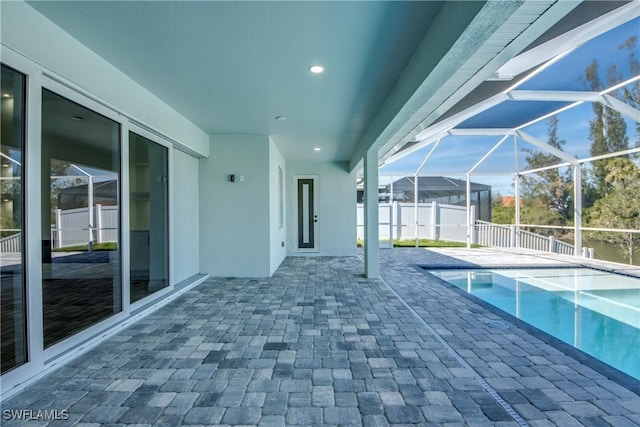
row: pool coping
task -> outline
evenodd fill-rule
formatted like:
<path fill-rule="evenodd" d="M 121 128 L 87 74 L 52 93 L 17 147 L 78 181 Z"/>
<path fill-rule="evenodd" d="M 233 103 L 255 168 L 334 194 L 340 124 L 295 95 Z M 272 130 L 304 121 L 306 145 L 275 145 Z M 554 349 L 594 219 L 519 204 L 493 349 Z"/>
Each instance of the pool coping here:
<path fill-rule="evenodd" d="M 558 350 L 625 388 L 634 393 L 640 395 L 640 381 L 612 366 L 574 347 L 510 314 L 432 274 L 427 270 L 466 270 L 515 269 L 576 268 L 576 266 L 539 266 L 512 266 L 480 266 L 472 267 L 454 266 L 413 264 L 413 267 L 430 278 L 434 279 L 434 282 L 444 286 L 458 294 L 479 305 L 488 311 Z M 584 265 L 579 265 L 580 267 L 609 272 L 613 274 L 628 275 Z M 627 277 L 639 278 L 634 275 Z"/>

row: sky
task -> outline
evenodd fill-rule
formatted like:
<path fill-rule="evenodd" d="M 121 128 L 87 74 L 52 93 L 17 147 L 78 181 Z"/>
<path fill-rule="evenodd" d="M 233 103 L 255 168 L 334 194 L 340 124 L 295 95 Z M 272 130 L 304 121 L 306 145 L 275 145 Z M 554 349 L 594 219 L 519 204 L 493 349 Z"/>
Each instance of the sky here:
<path fill-rule="evenodd" d="M 598 62 L 600 78 L 605 83 L 607 70 L 614 64 L 622 81 L 633 77 L 629 65 L 630 50 L 618 48 L 632 36 L 638 37 L 640 30 L 640 18 L 636 18 L 587 42 L 516 89 L 523 90 L 555 90 L 578 91 L 586 90 L 584 71 L 595 58 Z M 423 170 L 421 175 L 443 175 L 466 180 L 465 174 L 503 137 L 499 136 L 470 137 L 449 136 L 442 141 Z M 513 173 L 516 169 L 516 153 L 520 170 L 525 169 L 526 164 L 524 148 L 534 148 L 520 139 L 515 144 L 511 136 L 477 169 L 477 175 L 472 175 L 472 181 L 492 185 L 494 194 L 513 195 Z M 459 127 L 511 127 L 526 123 L 537 114 L 548 112 L 567 104 L 511 101 L 460 124 Z M 589 122 L 594 116 L 592 103 L 584 103 L 557 115 L 559 121 L 558 137 L 565 142 L 564 151 L 579 158 L 590 157 Z M 413 175 L 431 149 L 431 145 L 380 169 L 381 183 L 390 181 L 384 175 Z M 542 140 L 547 141 L 547 120 L 526 127 L 522 130 Z M 635 122 L 625 116 L 630 147 L 640 138 L 635 132 Z M 633 53 L 640 60 L 640 44 L 636 44 Z M 510 174 L 497 177 L 496 173 Z M 493 175 L 480 175 L 484 172 Z"/>

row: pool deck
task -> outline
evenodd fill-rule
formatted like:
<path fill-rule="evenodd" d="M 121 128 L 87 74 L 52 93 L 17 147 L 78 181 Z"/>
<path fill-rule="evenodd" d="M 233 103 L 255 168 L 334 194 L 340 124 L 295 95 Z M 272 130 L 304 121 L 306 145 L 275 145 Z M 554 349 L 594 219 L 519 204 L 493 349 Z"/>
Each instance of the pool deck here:
<path fill-rule="evenodd" d="M 421 272 L 415 264 L 437 267 L 539 266 L 590 265 L 640 277 L 640 269 L 549 254 L 488 249 L 381 249 L 382 280 L 365 279 L 361 257 L 288 257 L 271 279 L 210 279 L 2 403 L 2 409 L 69 410 L 69 421 L 4 421 L 2 425 L 121 426 L 250 425 L 273 426 L 293 425 L 558 426 L 640 426 L 640 383 L 602 368 L 529 330 Z"/>

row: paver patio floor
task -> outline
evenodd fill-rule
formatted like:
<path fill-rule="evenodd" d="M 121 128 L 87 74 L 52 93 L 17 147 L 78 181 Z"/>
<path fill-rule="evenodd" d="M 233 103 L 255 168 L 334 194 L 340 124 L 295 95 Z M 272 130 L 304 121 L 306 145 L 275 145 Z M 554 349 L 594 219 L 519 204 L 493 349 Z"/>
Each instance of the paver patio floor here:
<path fill-rule="evenodd" d="M 184 425 L 354 425 L 377 426 L 396 425 L 505 426 L 640 425 L 640 395 L 623 386 L 514 325 L 506 329 L 491 329 L 484 321 L 498 318 L 494 313 L 438 283 L 410 265 L 416 262 L 426 264 L 466 263 L 451 258 L 451 252 L 408 249 L 381 252 L 383 280 L 369 280 L 362 275 L 363 263 L 359 257 L 288 257 L 271 279 L 210 279 L 2 403 L 2 410 L 20 409 L 69 411 L 69 420 L 50 421 L 5 421 L 4 425 L 94 426 L 139 425 L 175 426 Z M 489 252 L 477 251 L 472 255 L 494 259 Z"/>

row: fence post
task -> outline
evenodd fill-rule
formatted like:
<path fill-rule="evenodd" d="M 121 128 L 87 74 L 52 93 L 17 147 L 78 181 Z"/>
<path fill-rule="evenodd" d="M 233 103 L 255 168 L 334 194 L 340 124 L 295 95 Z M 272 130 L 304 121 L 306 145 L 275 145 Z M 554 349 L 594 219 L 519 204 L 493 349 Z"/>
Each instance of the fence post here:
<path fill-rule="evenodd" d="M 95 226 L 96 234 L 96 243 L 102 243 L 103 239 L 103 233 L 102 229 L 103 224 L 102 205 L 100 204 L 95 204 L 94 208 L 95 210 L 95 214 L 96 222 Z"/>
<path fill-rule="evenodd" d="M 548 251 L 552 253 L 555 253 L 556 251 L 556 240 L 555 236 L 549 236 L 549 246 Z"/>
<path fill-rule="evenodd" d="M 393 207 L 393 203 L 389 203 L 389 230 L 390 244 L 390 248 L 393 249 L 394 245 L 394 220 L 393 215 L 394 211 Z"/>
<path fill-rule="evenodd" d="M 392 215 L 391 213 L 394 230 L 394 234 L 397 239 L 401 239 L 401 228 L 399 223 L 398 222 L 398 202 L 393 200 L 392 205 Z"/>
<path fill-rule="evenodd" d="M 55 215 L 56 229 L 54 233 L 55 237 L 55 243 L 54 247 L 57 248 L 61 248 L 62 246 L 62 240 L 63 236 L 62 231 L 62 210 L 60 209 L 56 209 L 55 211 Z"/>
<path fill-rule="evenodd" d="M 469 233 L 471 233 L 471 244 L 478 243 L 478 237 L 476 234 L 476 222 L 477 218 L 476 211 L 476 205 L 471 205 L 471 215 L 470 222 Z"/>
<path fill-rule="evenodd" d="M 439 240 L 439 234 L 438 232 L 440 224 L 439 223 L 439 219 L 440 215 L 438 215 L 439 206 L 436 200 L 431 202 L 431 238 L 436 241 Z"/>
<path fill-rule="evenodd" d="M 509 247 L 516 247 L 516 236 L 517 232 L 516 227 L 515 225 L 511 225 L 510 228 L 510 240 Z"/>
<path fill-rule="evenodd" d="M 476 211 L 476 206 L 471 204 L 470 209 L 470 216 L 469 221 L 468 232 L 470 236 L 470 242 L 471 244 L 476 243 L 475 240 L 475 233 Z"/>
<path fill-rule="evenodd" d="M 473 225 L 472 226 L 472 234 L 471 243 L 474 244 L 478 244 L 479 237 L 478 234 L 478 227 L 479 229 L 477 222 L 474 221 Z"/>

